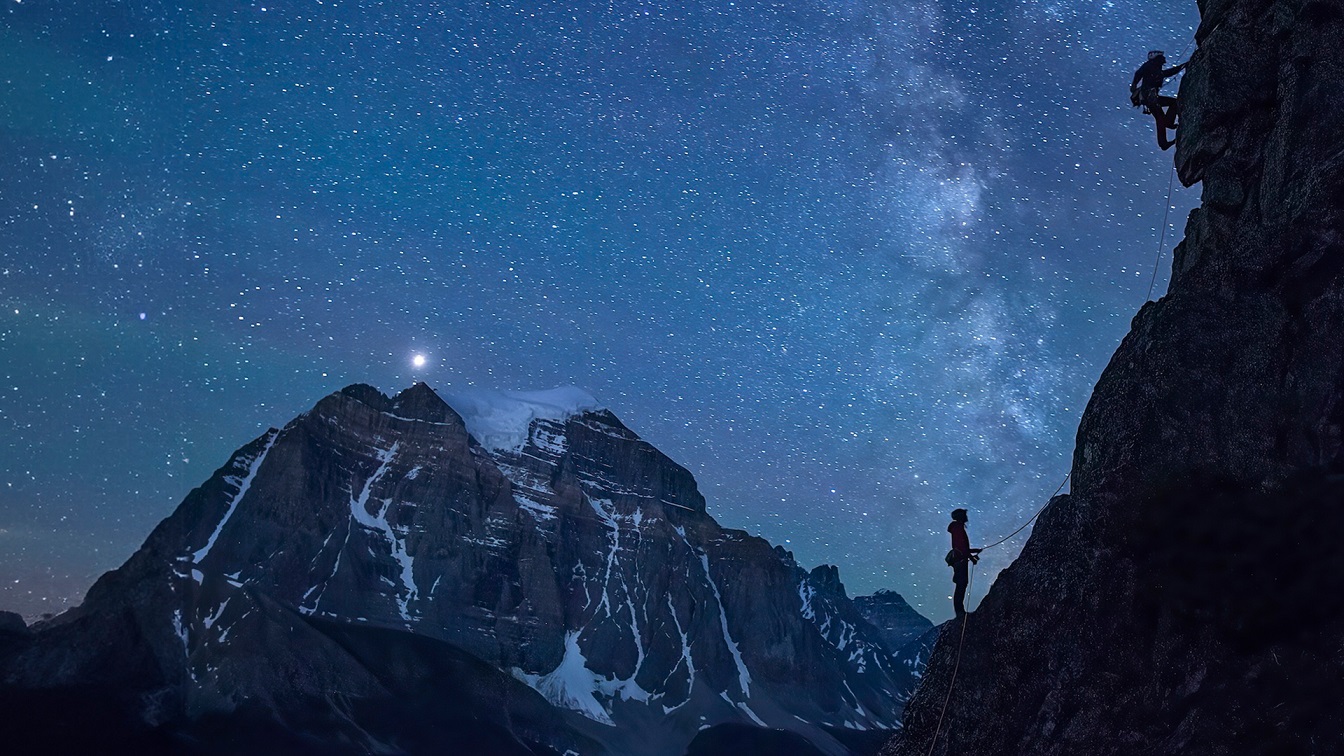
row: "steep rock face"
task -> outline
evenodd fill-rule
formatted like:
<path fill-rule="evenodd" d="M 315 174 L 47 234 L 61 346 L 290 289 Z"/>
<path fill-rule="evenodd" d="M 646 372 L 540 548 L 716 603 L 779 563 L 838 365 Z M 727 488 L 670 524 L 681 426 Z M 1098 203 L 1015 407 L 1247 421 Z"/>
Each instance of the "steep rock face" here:
<path fill-rule="evenodd" d="M 958 632 L 943 632 L 918 694 L 906 709 L 905 730 L 884 751 L 891 754 L 1342 753 L 1344 745 L 1344 610 L 1335 578 L 1344 573 L 1344 560 L 1324 543 L 1344 524 L 1344 339 L 1344 20 L 1339 0 L 1206 0 L 1193 61 L 1181 86 L 1184 122 L 1175 159 L 1184 184 L 1203 180 L 1203 205 L 1192 214 L 1176 254 L 1170 294 L 1142 308 L 1095 390 L 1078 431 L 1071 492 L 1049 502 L 1020 558 L 1003 573 L 967 625 L 960 663 L 941 729 L 936 729 L 957 661 Z"/>
<path fill-rule="evenodd" d="M 479 704 L 483 689 L 500 704 L 477 707 L 499 732 L 491 748 L 679 755 L 701 726 L 732 722 L 797 731 L 830 754 L 846 749 L 826 728 L 890 729 L 913 681 L 849 600 L 836 574 L 808 574 L 786 551 L 714 523 L 690 473 L 642 440 L 608 411 L 575 405 L 566 411 L 548 411 L 545 397 L 474 406 L 466 420 L 422 383 L 390 399 L 368 386 L 353 386 L 325 398 L 309 412 L 249 443 L 162 522 L 124 566 L 100 578 L 81 607 L 45 625 L 0 661 L 0 693 L 76 691 L 135 721 L 135 733 L 193 736 L 210 719 L 238 715 L 334 748 L 412 750 L 431 735 L 406 729 L 377 712 L 464 697 Z M 375 644 L 349 634 L 377 632 L 398 659 L 474 659 L 496 675 L 473 671 L 464 690 L 432 686 L 405 660 L 391 674 L 373 661 Z"/>

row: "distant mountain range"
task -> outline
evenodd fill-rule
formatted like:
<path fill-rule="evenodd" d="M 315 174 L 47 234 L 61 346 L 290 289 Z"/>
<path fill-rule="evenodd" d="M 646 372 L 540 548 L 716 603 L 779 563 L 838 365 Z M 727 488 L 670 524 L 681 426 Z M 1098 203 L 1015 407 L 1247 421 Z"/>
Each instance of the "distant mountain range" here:
<path fill-rule="evenodd" d="M 481 392 L 441 397 L 423 383 L 390 397 L 359 384 L 323 398 L 312 410 L 244 446 L 158 526 L 125 565 L 99 578 L 80 607 L 28 629 L 13 616 L 0 619 L 0 704 L 7 712 L 2 740 L 22 752 L 107 752 L 109 748 L 155 753 L 389 753 L 674 754 L 742 750 L 742 743 L 801 742 L 823 754 L 872 750 L 897 723 L 927 655 L 931 625 L 893 592 L 851 601 L 832 566 L 803 570 L 786 550 L 713 521 L 690 473 L 643 440 L 585 393 L 572 389 L 526 394 Z"/>

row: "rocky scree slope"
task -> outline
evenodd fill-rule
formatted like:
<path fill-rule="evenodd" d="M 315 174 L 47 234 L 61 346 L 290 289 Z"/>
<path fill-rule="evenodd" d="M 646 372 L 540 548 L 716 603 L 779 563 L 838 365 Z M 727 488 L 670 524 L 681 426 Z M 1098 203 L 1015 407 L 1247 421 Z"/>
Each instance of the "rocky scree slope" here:
<path fill-rule="evenodd" d="M 1179 90 L 1185 111 L 1175 160 L 1184 185 L 1203 181 L 1202 206 L 1193 212 L 1176 252 L 1170 293 L 1143 307 L 1096 387 L 1078 430 L 1071 493 L 1050 501 L 1019 559 L 1001 575 L 967 625 L 963 653 L 940 736 L 933 737 L 952 673 L 959 627 L 945 629 L 900 734 L 884 754 L 1344 754 L 1344 609 L 1337 579 L 1344 574 L 1344 553 L 1329 544 L 1344 525 L 1344 131 L 1344 4 L 1336 0 L 1205 0 L 1196 51 Z"/>
<path fill-rule="evenodd" d="M 127 563 L 98 580 L 79 609 L 0 638 L 0 701 L 22 714 L 6 719 L 4 742 L 78 746 L 81 733 L 62 726 L 62 715 L 96 712 L 107 725 L 99 737 L 150 751 L 205 752 L 223 742 L 233 749 L 422 752 L 456 744 L 463 752 L 681 754 L 701 727 L 728 723 L 793 730 L 829 754 L 848 750 L 831 732 L 891 728 L 914 680 L 833 579 L 821 580 L 798 566 L 788 552 L 713 521 L 691 475 L 592 403 L 553 394 L 472 399 L 466 420 L 423 383 L 391 398 L 360 384 L 330 395 L 305 414 L 246 445 L 160 524 Z"/>

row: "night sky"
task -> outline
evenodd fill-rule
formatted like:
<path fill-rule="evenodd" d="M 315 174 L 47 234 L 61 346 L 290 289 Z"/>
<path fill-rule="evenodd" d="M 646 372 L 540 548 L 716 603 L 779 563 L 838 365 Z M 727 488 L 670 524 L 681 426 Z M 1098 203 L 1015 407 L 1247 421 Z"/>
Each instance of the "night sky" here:
<path fill-rule="evenodd" d="M 325 0 L 168 3 L 5 0 L 0 23 L 0 606 L 33 617 L 75 604 L 97 575 L 120 564 L 164 517 L 239 446 L 349 383 L 368 382 L 389 393 L 422 379 L 439 389 L 583 387 L 697 477 L 715 518 L 790 548 L 802 564 L 837 563 L 851 594 L 892 587 L 936 621 L 950 617 L 947 512 L 968 506 L 973 545 L 1010 532 L 1042 504 L 1067 471 L 1077 423 L 1092 386 L 1149 289 L 1172 162 L 1156 148 L 1152 120 L 1129 106 L 1127 84 L 1150 47 L 1178 62 L 1197 21 L 1194 3 L 1142 0 L 1027 2 L 445 2 Z M 1156 294 L 1165 291 L 1170 256 L 1196 192 L 1176 186 Z M 1026 534 L 985 555 L 969 603 L 1015 555 Z"/>

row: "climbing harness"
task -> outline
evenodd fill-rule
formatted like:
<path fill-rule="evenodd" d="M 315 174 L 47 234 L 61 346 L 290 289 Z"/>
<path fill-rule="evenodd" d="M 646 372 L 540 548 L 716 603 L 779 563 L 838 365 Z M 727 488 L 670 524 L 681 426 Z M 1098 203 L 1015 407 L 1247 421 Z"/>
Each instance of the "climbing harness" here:
<path fill-rule="evenodd" d="M 968 614 L 962 614 L 962 622 L 953 671 L 930 746 L 928 754 L 932 755 L 936 744 L 955 683 L 959 668 Z M 981 552 L 999 545 L 1015 536 L 1036 520 L 1053 499 L 1060 493 L 1071 477 L 1071 470 L 1051 495 L 1047 498 L 1045 503 L 1025 522 L 1011 533 L 988 546 L 982 548 Z M 969 566 L 967 585 L 967 593 L 969 594 L 973 579 L 975 562 L 972 561 Z"/>

